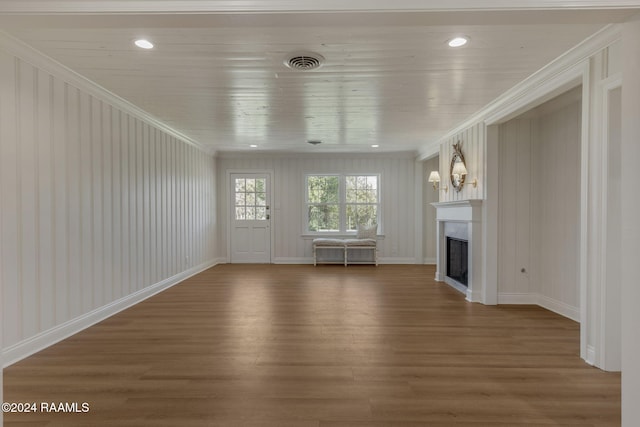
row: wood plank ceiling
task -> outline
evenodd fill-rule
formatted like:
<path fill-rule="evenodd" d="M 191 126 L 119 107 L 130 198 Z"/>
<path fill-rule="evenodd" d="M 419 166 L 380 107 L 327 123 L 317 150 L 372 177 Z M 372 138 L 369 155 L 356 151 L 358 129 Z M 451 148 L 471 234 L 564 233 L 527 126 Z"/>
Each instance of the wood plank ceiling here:
<path fill-rule="evenodd" d="M 621 21 L 632 12 L 627 9 L 592 10 L 432 11 L 387 11 L 240 13 L 202 13 L 70 14 L 5 12 L 0 6 L 0 25 L 5 31 L 143 109 L 208 148 L 217 151 L 244 151 L 257 144 L 257 150 L 283 152 L 370 152 L 374 143 L 379 151 L 421 151 L 447 131 L 505 91 L 609 23 Z M 327 59 L 320 69 L 304 72 L 290 70 L 282 64 L 290 52 L 315 51 Z M 460 34 L 470 38 L 468 45 L 457 49 L 449 48 L 446 41 Z M 154 42 L 155 48 L 146 52 L 135 47 L 132 42 L 141 36 Z M 321 139 L 323 144 L 312 147 L 306 140 Z"/>

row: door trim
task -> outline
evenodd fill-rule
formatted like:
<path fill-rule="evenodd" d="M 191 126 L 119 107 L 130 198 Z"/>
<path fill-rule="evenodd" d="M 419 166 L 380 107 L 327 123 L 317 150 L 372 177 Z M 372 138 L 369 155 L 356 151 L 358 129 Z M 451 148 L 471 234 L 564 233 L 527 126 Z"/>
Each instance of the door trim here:
<path fill-rule="evenodd" d="M 230 189 L 231 177 L 232 174 L 263 174 L 268 175 L 270 184 L 270 202 L 272 207 L 270 210 L 271 219 L 270 226 L 270 255 L 269 264 L 273 264 L 274 254 L 274 232 L 275 226 L 274 215 L 276 210 L 275 207 L 275 200 L 274 171 L 271 169 L 227 169 L 225 177 L 225 204 L 226 226 L 226 263 L 231 263 L 231 233 L 232 225 L 230 199 L 231 193 Z"/>

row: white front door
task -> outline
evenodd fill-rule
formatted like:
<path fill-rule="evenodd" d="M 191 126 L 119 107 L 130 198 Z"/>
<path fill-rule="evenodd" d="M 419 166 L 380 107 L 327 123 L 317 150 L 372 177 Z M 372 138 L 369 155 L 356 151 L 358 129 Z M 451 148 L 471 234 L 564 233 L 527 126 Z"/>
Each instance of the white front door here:
<path fill-rule="evenodd" d="M 231 237 L 231 263 L 271 263 L 270 199 L 270 175 L 263 173 L 234 173 L 230 175 Z"/>

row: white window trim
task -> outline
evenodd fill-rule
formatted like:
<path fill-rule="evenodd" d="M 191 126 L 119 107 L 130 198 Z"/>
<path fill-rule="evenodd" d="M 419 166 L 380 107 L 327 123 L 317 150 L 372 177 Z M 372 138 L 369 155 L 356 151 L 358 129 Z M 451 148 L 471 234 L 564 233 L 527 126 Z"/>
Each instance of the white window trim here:
<path fill-rule="evenodd" d="M 309 173 L 304 175 L 304 198 L 303 221 L 304 227 L 303 232 L 303 236 L 334 236 L 332 237 L 344 236 L 348 237 L 356 235 L 357 230 L 346 230 L 346 208 L 347 204 L 358 204 L 356 203 L 346 203 L 346 176 L 377 176 L 377 199 L 376 219 L 378 226 L 377 234 L 382 236 L 382 191 L 381 187 L 382 177 L 382 173 L 366 173 L 354 172 L 352 173 Z M 312 176 L 336 176 L 339 178 L 338 197 L 340 230 L 328 232 L 309 230 L 308 211 L 310 205 L 317 205 L 314 203 L 310 203 L 308 197 L 308 178 Z"/>

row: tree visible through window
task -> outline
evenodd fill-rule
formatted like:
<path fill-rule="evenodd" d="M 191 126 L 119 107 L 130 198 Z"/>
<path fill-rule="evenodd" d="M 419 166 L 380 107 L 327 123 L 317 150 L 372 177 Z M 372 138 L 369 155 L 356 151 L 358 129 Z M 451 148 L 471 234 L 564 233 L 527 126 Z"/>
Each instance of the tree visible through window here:
<path fill-rule="evenodd" d="M 235 216 L 236 220 L 265 220 L 267 212 L 266 205 L 266 180 L 263 178 L 235 178 Z"/>
<path fill-rule="evenodd" d="M 350 231 L 357 229 L 358 224 L 372 224 L 377 223 L 378 193 L 378 176 L 346 176 L 346 230 Z"/>
<path fill-rule="evenodd" d="M 358 224 L 372 224 L 379 223 L 379 175 L 308 175 L 306 182 L 307 222 L 309 232 L 342 232 L 353 231 L 357 229 Z"/>

